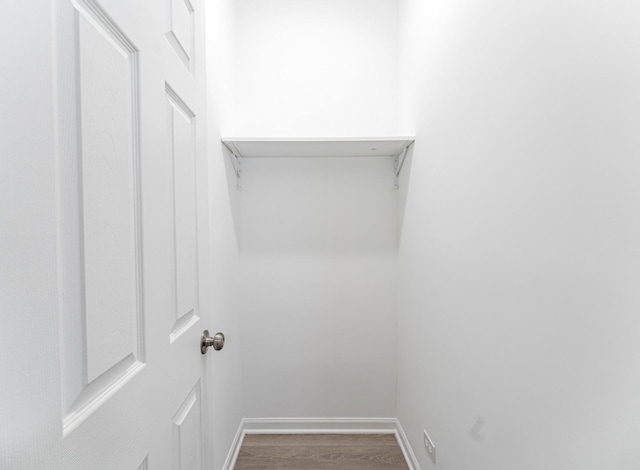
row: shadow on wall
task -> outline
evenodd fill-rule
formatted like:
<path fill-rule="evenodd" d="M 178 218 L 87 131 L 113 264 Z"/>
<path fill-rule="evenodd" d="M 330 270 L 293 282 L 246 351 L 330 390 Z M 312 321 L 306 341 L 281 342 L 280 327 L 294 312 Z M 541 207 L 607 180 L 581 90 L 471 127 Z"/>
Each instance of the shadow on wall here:
<path fill-rule="evenodd" d="M 234 192 L 238 202 L 233 215 L 240 252 L 267 254 L 287 253 L 380 254 L 397 252 L 397 192 L 393 188 L 393 159 L 389 157 L 352 157 L 342 158 L 306 157 L 302 158 L 252 158 L 243 160 L 243 190 L 236 193 L 236 177 L 231 161 L 227 158 L 229 192 Z"/>
<path fill-rule="evenodd" d="M 325 418 L 348 417 L 395 417 L 396 395 L 396 341 L 397 192 L 393 188 L 394 165 L 392 157 L 292 157 L 288 158 L 246 158 L 243 163 L 243 191 L 237 194 L 241 267 L 242 293 L 240 313 L 243 324 L 243 373 L 245 416 L 269 418 L 280 417 Z"/>
<path fill-rule="evenodd" d="M 239 225 L 238 195 L 236 171 L 233 160 L 233 155 L 224 144 L 220 143 L 221 153 L 223 157 L 226 176 L 228 194 L 231 205 L 231 209 L 234 231 L 238 247 L 240 246 Z"/>
<path fill-rule="evenodd" d="M 397 202 L 398 218 L 397 227 L 398 231 L 397 235 L 398 249 L 402 241 L 402 235 L 406 210 L 407 199 L 409 192 L 411 169 L 413 160 L 414 150 L 418 143 L 416 142 L 408 148 L 406 156 L 399 177 L 399 187 L 397 193 Z"/>

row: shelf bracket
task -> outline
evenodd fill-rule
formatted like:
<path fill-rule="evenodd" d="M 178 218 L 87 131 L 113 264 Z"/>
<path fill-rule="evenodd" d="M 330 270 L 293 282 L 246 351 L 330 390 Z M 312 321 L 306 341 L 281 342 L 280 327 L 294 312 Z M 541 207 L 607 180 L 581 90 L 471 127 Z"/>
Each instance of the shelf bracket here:
<path fill-rule="evenodd" d="M 411 140 L 411 142 L 404 146 L 403 150 L 398 154 L 394 156 L 394 188 L 395 190 L 399 189 L 399 176 L 401 172 L 406 159 L 409 147 L 415 142 Z"/>
<path fill-rule="evenodd" d="M 395 155 L 394 158 L 394 189 L 397 190 L 399 189 L 399 180 L 398 176 L 399 162 L 399 155 Z"/>
<path fill-rule="evenodd" d="M 243 164 L 243 157 L 238 151 L 233 144 L 228 145 L 224 141 L 223 144 L 229 152 L 230 158 L 236 175 L 237 181 L 237 191 L 240 192 L 243 190 L 242 178 Z"/>

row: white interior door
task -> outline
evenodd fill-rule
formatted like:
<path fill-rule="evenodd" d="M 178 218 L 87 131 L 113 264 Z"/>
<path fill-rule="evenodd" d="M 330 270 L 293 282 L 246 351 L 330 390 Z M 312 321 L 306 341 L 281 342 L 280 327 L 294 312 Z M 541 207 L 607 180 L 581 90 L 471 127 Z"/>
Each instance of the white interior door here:
<path fill-rule="evenodd" d="M 62 426 L 62 467 L 66 470 L 115 469 L 119 470 L 154 469 L 200 470 L 212 455 L 204 415 L 203 360 L 198 345 L 206 306 L 201 301 L 207 274 L 207 232 L 204 40 L 203 0 L 57 0 L 54 26 L 55 48 L 58 155 L 58 236 Z"/>

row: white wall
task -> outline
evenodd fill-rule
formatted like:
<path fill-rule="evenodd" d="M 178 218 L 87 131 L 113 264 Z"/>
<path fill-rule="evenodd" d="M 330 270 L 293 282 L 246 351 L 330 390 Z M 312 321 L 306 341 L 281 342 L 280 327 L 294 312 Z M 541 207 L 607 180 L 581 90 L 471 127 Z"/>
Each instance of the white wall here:
<path fill-rule="evenodd" d="M 224 135 L 277 136 L 350 136 L 385 135 L 396 133 L 397 109 L 397 0 L 237 0 L 236 5 L 236 42 L 233 103 L 229 121 L 223 124 Z"/>
<path fill-rule="evenodd" d="M 214 462 L 212 468 L 222 468 L 243 415 L 241 359 L 241 336 L 239 320 L 238 290 L 238 247 L 233 218 L 233 209 L 237 205 L 235 187 L 230 192 L 227 182 L 232 171 L 223 156 L 220 140 L 220 126 L 229 107 L 230 71 L 232 62 L 234 29 L 234 0 L 206 2 L 207 27 L 208 130 L 209 182 L 211 285 L 206 294 L 213 311 L 208 313 L 211 324 L 207 326 L 211 334 L 221 330 L 226 336 L 226 346 L 219 352 L 209 351 L 206 360 L 208 368 L 206 377 L 208 390 L 212 391 L 212 401 L 208 403 L 207 416 L 213 427 L 213 446 Z"/>
<path fill-rule="evenodd" d="M 243 318 L 243 360 L 245 411 L 246 417 L 395 417 L 396 389 L 396 315 L 397 203 L 392 183 L 393 163 L 390 157 L 374 158 L 290 158 L 246 159 L 244 165 L 244 190 L 239 195 L 240 242 L 242 268 L 240 282 Z"/>
<path fill-rule="evenodd" d="M 640 183 L 640 72 L 638 23 L 640 4 L 619 0 L 599 1 L 545 0 L 536 2 L 401 0 L 403 116 L 415 125 L 416 135 L 406 206 L 400 251 L 399 338 L 399 417 L 424 469 L 432 468 L 421 441 L 422 428 L 427 428 L 437 447 L 439 469 L 640 469 L 640 314 Z"/>
<path fill-rule="evenodd" d="M 244 398 L 246 417 L 386 417 L 395 415 L 396 386 L 395 305 L 395 270 L 397 255 L 397 202 L 392 187 L 392 159 L 309 159 L 244 160 L 244 191 L 238 194 L 237 224 L 241 253 L 240 297 L 242 304 Z M 222 129 L 226 135 L 263 136 L 348 136 L 389 135 L 397 132 L 397 5 L 395 0 L 238 0 L 236 6 L 233 102 Z"/>

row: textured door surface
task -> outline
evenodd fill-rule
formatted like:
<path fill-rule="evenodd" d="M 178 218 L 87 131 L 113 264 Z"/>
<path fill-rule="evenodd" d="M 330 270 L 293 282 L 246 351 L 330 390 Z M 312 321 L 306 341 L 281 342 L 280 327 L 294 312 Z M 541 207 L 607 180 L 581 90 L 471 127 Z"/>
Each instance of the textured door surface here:
<path fill-rule="evenodd" d="M 204 41 L 204 3 L 200 0 L 61 0 L 57 2 L 54 23 L 56 81 L 55 86 L 58 151 L 57 169 L 60 330 L 62 461 L 63 469 L 167 469 L 200 470 L 212 450 L 203 444 L 208 430 L 203 418 L 203 360 L 198 347 L 203 314 L 208 309 L 201 301 L 206 275 L 207 230 Z"/>

